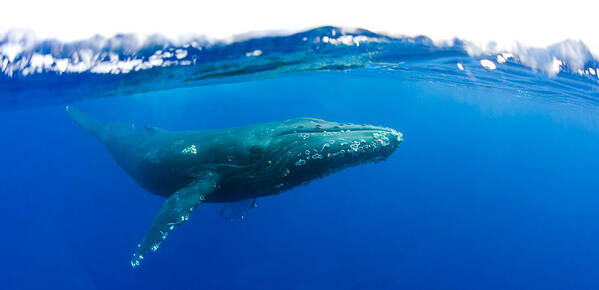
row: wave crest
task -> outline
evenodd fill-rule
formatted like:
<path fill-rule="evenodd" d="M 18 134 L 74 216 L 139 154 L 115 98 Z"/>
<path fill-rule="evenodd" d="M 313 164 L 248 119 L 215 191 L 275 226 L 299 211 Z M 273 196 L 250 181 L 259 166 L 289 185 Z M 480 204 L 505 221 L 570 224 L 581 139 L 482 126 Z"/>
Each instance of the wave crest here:
<path fill-rule="evenodd" d="M 499 50 L 492 45 L 485 48 L 457 39 L 442 43 L 436 43 L 426 36 L 410 37 L 393 37 L 359 29 L 345 29 L 334 27 L 322 27 L 294 34 L 279 36 L 244 37 L 233 41 L 211 40 L 202 36 L 191 36 L 174 40 L 158 35 L 143 37 L 132 34 L 121 34 L 109 38 L 97 36 L 82 41 L 66 42 L 50 39 L 38 40 L 31 31 L 13 30 L 0 36 L 0 84 L 8 89 L 0 92 L 0 102 L 12 103 L 36 99 L 35 93 L 52 83 L 58 102 L 80 99 L 82 90 L 90 98 L 239 80 L 248 75 L 306 71 L 364 69 L 408 72 L 412 75 L 459 83 L 475 80 L 496 87 L 518 84 L 523 76 L 533 79 L 541 77 L 534 73 L 540 71 L 550 78 L 559 75 L 576 78 L 577 87 L 586 87 L 586 91 L 565 92 L 577 94 L 596 93 L 599 62 L 582 41 L 567 40 L 542 49 L 516 45 L 512 50 Z M 502 72 L 500 80 L 492 81 L 484 75 L 492 71 Z"/>

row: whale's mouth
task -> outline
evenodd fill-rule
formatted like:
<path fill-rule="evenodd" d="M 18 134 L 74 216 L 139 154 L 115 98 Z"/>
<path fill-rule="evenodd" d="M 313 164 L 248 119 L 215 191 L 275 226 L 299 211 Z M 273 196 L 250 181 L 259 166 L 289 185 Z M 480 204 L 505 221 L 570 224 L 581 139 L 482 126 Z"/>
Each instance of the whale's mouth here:
<path fill-rule="evenodd" d="M 297 118 L 295 119 L 291 119 L 284 122 L 279 127 L 276 137 L 291 135 L 302 135 L 302 136 L 315 134 L 342 133 L 352 133 L 356 134 L 375 133 L 398 135 L 398 132 L 390 128 L 378 126 L 362 124 L 345 123 L 331 122 L 319 119 L 311 118 Z"/>
<path fill-rule="evenodd" d="M 335 133 L 343 133 L 358 132 L 362 133 L 366 132 L 382 132 L 394 134 L 400 134 L 394 130 L 389 128 L 372 126 L 366 125 L 355 125 L 344 127 L 337 126 L 330 128 L 321 128 L 317 127 L 313 128 L 298 128 L 285 130 L 276 135 L 278 137 L 295 134 L 312 134 Z"/>

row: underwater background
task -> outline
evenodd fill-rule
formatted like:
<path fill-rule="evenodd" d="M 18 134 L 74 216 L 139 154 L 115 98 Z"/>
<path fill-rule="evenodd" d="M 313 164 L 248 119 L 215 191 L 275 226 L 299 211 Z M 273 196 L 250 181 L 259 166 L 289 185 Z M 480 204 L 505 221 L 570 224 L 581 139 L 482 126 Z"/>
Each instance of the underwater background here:
<path fill-rule="evenodd" d="M 52 40 L 38 41 L 24 34 L 10 33 L 0 40 L 0 152 L 0 218 L 3 222 L 0 288 L 6 289 L 599 289 L 599 64 L 582 42 L 566 41 L 544 49 L 523 48 L 517 53 L 477 51 L 465 41 L 438 44 L 425 37 L 395 38 L 361 30 L 346 31 L 335 27 L 324 27 L 292 35 L 245 39 L 229 43 L 213 43 L 201 38 L 175 42 L 158 36 L 141 43 L 131 34 L 67 43 Z M 249 210 L 244 220 L 226 221 L 219 216 L 221 204 L 202 204 L 168 240 L 138 268 L 132 268 L 128 261 L 164 200 L 139 188 L 113 160 L 100 142 L 79 128 L 65 114 L 65 105 L 72 105 L 105 121 L 122 121 L 140 128 L 147 124 L 171 130 L 224 128 L 307 116 L 334 121 L 388 126 L 404 133 L 404 142 L 387 161 L 354 167 L 275 196 L 259 199 L 257 208 Z"/>

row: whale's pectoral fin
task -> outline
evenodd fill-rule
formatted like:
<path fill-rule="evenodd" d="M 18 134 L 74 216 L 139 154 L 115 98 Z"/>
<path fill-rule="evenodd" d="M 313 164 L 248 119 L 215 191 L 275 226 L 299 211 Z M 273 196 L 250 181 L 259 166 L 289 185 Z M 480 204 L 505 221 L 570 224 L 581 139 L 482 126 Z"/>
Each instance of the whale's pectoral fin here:
<path fill-rule="evenodd" d="M 155 217 L 150 229 L 139 246 L 130 264 L 134 267 L 138 266 L 146 254 L 150 251 L 156 251 L 160 244 L 174 227 L 187 221 L 191 212 L 209 195 L 217 189 L 220 176 L 212 171 L 204 171 L 196 175 L 196 179 L 186 187 L 182 188 L 168 198 Z"/>

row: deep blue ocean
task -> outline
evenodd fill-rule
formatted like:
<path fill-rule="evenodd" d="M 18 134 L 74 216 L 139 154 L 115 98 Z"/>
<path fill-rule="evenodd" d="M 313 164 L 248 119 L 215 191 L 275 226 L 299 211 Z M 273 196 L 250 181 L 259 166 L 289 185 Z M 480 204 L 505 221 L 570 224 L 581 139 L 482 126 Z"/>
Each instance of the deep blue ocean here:
<path fill-rule="evenodd" d="M 182 65 L 181 61 L 194 53 L 176 54 L 176 44 L 160 44 L 163 58 L 177 58 L 178 63 L 127 71 L 66 71 L 53 59 L 27 72 L 27 64 L 7 69 L 22 59 L 32 62 L 33 54 L 72 55 L 69 45 L 43 42 L 5 63 L 0 81 L 0 219 L 4 224 L 1 237 L 0 289 L 468 289 L 599 289 L 599 85 L 594 58 L 584 58 L 581 74 L 571 59 L 563 58 L 560 71 L 551 73 L 516 55 L 504 62 L 496 54 L 469 55 L 461 42 L 440 49 L 425 38 L 392 39 L 359 30 L 350 41 L 331 42 L 345 34 L 328 27 L 284 37 L 251 39 L 197 49 L 195 61 Z M 203 204 L 139 267 L 133 269 L 128 261 L 165 199 L 142 190 L 115 162 L 101 143 L 77 126 L 64 111 L 67 104 L 105 121 L 121 121 L 141 127 L 147 124 L 170 130 L 197 130 L 232 127 L 302 117 L 386 126 L 404 133 L 400 148 L 384 162 L 356 166 L 272 197 L 260 198 L 243 220 L 227 221 L 219 216 L 222 204 Z M 119 65 L 109 54 L 103 62 L 102 53 L 108 51 L 121 56 L 139 55 L 144 61 L 155 54 L 156 47 L 129 50 L 108 45 L 96 49 L 96 62 L 88 62 L 91 69 L 100 62 Z M 556 57 L 555 51 L 544 51 L 538 59 Z M 356 46 L 358 36 L 373 38 Z M 71 44 L 79 52 L 87 43 Z M 299 47 L 295 40 L 312 43 Z M 489 68 L 483 60 L 491 61 L 496 68 Z M 73 64 L 84 62 L 79 55 Z"/>

